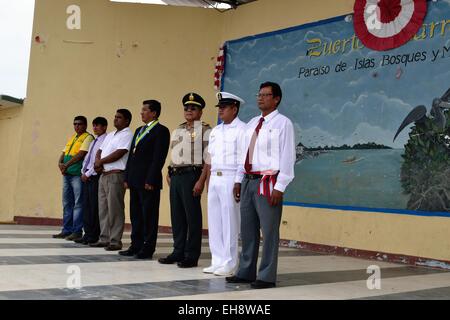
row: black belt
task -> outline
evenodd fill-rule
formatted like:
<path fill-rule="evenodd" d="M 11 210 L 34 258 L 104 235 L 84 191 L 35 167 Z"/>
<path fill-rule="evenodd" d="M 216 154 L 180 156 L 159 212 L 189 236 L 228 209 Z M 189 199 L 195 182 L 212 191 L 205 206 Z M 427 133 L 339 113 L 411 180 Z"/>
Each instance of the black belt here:
<path fill-rule="evenodd" d="M 260 179 L 264 176 L 263 175 L 257 174 L 244 174 L 244 176 L 245 178 L 251 180 Z"/>
<path fill-rule="evenodd" d="M 202 167 L 194 166 L 190 166 L 186 167 L 172 167 L 170 171 L 171 171 L 171 176 L 176 175 L 180 175 L 192 172 L 201 172 L 203 168 Z"/>

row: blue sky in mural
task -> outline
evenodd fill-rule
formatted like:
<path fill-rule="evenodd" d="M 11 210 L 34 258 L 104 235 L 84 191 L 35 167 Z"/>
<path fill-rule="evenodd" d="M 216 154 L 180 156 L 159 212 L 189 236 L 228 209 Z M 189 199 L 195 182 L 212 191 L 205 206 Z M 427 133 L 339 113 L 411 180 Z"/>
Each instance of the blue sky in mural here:
<path fill-rule="evenodd" d="M 393 144 L 392 139 L 399 125 L 411 109 L 418 105 L 425 105 L 429 110 L 433 98 L 441 96 L 450 86 L 449 52 L 433 61 L 433 49 L 441 55 L 444 47 L 450 48 L 450 24 L 446 25 L 445 36 L 441 36 L 441 25 L 437 25 L 434 30 L 434 37 L 430 38 L 430 29 L 426 28 L 427 38 L 419 41 L 411 41 L 402 47 L 384 52 L 376 52 L 365 48 L 361 50 L 349 50 L 349 43 L 345 52 L 318 57 L 308 57 L 305 52 L 313 46 L 307 40 L 318 38 L 327 43 L 332 41 L 350 39 L 354 36 L 353 24 L 343 18 L 338 21 L 321 24 L 311 27 L 228 42 L 224 90 L 239 94 L 247 101 L 246 107 L 242 109 L 241 118 L 246 121 L 258 114 L 255 98 L 260 83 L 268 80 L 280 83 L 284 93 L 283 101 L 280 110 L 294 121 L 296 129 L 296 141 L 308 146 L 338 145 L 374 142 L 401 149 L 408 139 L 408 130 L 404 130 Z M 436 2 L 429 2 L 428 14 L 425 23 L 438 22 L 444 19 L 450 19 L 450 0 L 443 0 Z M 383 56 L 417 54 L 424 61 L 386 65 L 382 66 Z M 330 73 L 321 76 L 299 77 L 300 68 L 311 68 L 329 65 Z M 373 68 L 354 70 L 355 60 L 364 58 L 376 60 Z M 336 73 L 333 68 L 342 61 L 347 64 L 347 71 Z M 426 51 L 425 56 L 420 53 Z"/>

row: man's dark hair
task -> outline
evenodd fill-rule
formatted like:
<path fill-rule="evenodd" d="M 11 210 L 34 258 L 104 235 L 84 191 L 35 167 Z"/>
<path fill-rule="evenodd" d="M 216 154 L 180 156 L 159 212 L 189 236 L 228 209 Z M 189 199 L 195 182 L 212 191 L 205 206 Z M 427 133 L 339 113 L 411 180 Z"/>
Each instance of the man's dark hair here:
<path fill-rule="evenodd" d="M 280 99 L 280 100 L 277 106 L 281 103 L 282 97 L 282 92 L 281 88 L 278 83 L 272 82 L 265 82 L 261 84 L 260 89 L 267 87 L 271 87 L 273 96 L 274 98 L 279 97 Z"/>
<path fill-rule="evenodd" d="M 129 121 L 128 126 L 131 124 L 132 116 L 131 112 L 127 109 L 119 109 L 115 112 L 122 114 L 125 118 L 125 119 Z"/>
<path fill-rule="evenodd" d="M 161 104 L 159 101 L 155 100 L 145 100 L 144 102 L 143 100 L 143 105 L 148 105 L 149 109 L 153 112 L 156 112 L 156 118 L 158 119 L 161 113 Z"/>
<path fill-rule="evenodd" d="M 76 116 L 74 119 L 74 121 L 79 121 L 83 122 L 83 124 L 87 126 L 87 118 L 83 116 Z"/>
<path fill-rule="evenodd" d="M 107 126 L 108 124 L 108 122 L 106 118 L 102 117 L 97 117 L 93 120 L 92 124 L 94 125 L 98 125 Z"/>
<path fill-rule="evenodd" d="M 236 103 L 230 106 L 231 108 L 235 107 L 237 108 L 236 117 L 239 115 L 240 107 L 240 102 L 236 102 Z"/>

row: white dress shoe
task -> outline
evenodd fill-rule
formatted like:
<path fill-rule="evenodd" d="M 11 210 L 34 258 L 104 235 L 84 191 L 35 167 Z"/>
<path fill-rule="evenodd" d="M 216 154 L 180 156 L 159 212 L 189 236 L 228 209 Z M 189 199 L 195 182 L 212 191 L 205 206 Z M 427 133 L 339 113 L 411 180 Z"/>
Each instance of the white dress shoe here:
<path fill-rule="evenodd" d="M 235 268 L 223 267 L 221 267 L 214 271 L 214 275 L 221 276 L 230 276 L 234 274 L 235 272 Z"/>
<path fill-rule="evenodd" d="M 214 266 L 212 265 L 208 267 L 203 269 L 203 272 L 206 273 L 211 273 L 211 274 L 215 272 L 218 268 L 221 268 L 218 266 Z"/>

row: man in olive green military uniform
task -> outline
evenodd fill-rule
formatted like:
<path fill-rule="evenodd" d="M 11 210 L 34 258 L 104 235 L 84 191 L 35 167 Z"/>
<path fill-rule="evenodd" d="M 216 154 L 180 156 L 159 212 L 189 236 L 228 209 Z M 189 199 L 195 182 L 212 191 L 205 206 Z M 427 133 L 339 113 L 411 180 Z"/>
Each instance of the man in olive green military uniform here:
<path fill-rule="evenodd" d="M 208 137 L 211 127 L 200 121 L 205 102 L 201 96 L 195 93 L 188 93 L 183 97 L 184 115 L 186 122 L 180 125 L 172 136 L 171 153 L 172 158 L 167 179 L 170 186 L 171 219 L 174 243 L 173 252 L 168 256 L 157 260 L 163 264 L 171 264 L 177 262 L 179 268 L 188 268 L 197 266 L 201 251 L 202 223 L 201 197 L 207 177 L 207 172 L 203 157 L 208 144 Z"/>

